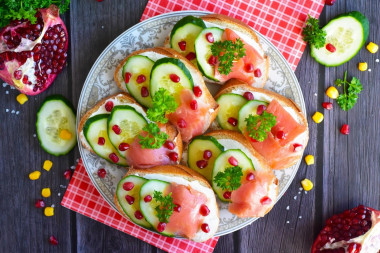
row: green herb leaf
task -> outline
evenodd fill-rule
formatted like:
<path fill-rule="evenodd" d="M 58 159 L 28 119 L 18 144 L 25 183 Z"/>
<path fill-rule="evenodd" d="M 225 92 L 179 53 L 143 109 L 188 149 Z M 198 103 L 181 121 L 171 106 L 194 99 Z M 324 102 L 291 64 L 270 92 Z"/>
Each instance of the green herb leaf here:
<path fill-rule="evenodd" d="M 169 136 L 165 133 L 160 131 L 160 129 L 156 123 L 150 123 L 144 127 L 143 130 L 147 132 L 146 136 L 139 135 L 139 140 L 140 138 L 139 144 L 145 149 L 157 149 L 161 147 L 165 142 Z"/>
<path fill-rule="evenodd" d="M 227 168 L 222 172 L 218 172 L 214 178 L 214 181 L 218 187 L 222 188 L 222 190 L 232 191 L 237 189 L 240 187 L 241 183 L 241 177 L 243 176 L 242 169 L 242 168 L 238 166 L 237 166 Z"/>
<path fill-rule="evenodd" d="M 218 70 L 221 74 L 228 75 L 231 71 L 233 64 L 233 62 L 238 60 L 245 56 L 245 51 L 244 44 L 239 38 L 234 42 L 230 40 L 220 41 L 218 41 L 214 42 L 211 47 L 212 55 L 218 58 L 219 66 L 218 65 Z"/>
<path fill-rule="evenodd" d="M 269 113 L 265 111 L 260 115 L 254 115 L 256 116 L 251 115 L 247 118 L 245 120 L 247 123 L 247 130 L 250 137 L 260 142 L 264 141 L 267 137 L 268 132 L 270 132 L 272 127 L 274 127 L 276 123 L 276 116 L 275 116 L 271 113 Z"/>
<path fill-rule="evenodd" d="M 338 79 L 334 82 L 337 86 L 341 86 L 343 83 L 343 93 L 342 91 L 337 99 L 338 106 L 339 105 L 340 106 L 342 110 L 347 111 L 353 108 L 354 106 L 357 102 L 358 96 L 361 92 L 363 89 L 363 87 L 359 79 L 355 77 L 352 78 L 351 82 L 347 82 L 347 71 L 345 71 L 344 80 Z"/>
<path fill-rule="evenodd" d="M 174 208 L 175 206 L 173 202 L 173 198 L 171 197 L 172 193 L 167 194 L 169 195 L 163 196 L 163 193 L 158 191 L 154 191 L 153 198 L 158 204 L 155 208 L 156 212 L 156 215 L 160 222 L 168 223 L 170 217 L 173 213 Z"/>
<path fill-rule="evenodd" d="M 168 123 L 168 119 L 165 117 L 167 113 L 170 113 L 175 112 L 176 108 L 177 110 L 178 105 L 175 100 L 175 99 L 166 89 L 162 88 L 160 88 L 154 95 L 152 99 L 153 100 L 153 104 L 152 108 L 149 108 L 147 112 L 147 117 L 152 121 L 164 123 Z"/>
<path fill-rule="evenodd" d="M 314 45 L 315 48 L 320 48 L 324 46 L 326 39 L 326 32 L 319 27 L 319 23 L 318 19 L 314 18 L 309 15 L 308 14 L 308 18 L 306 21 L 306 25 L 303 29 L 302 33 L 303 37 L 303 40 L 310 44 L 310 45 Z"/>

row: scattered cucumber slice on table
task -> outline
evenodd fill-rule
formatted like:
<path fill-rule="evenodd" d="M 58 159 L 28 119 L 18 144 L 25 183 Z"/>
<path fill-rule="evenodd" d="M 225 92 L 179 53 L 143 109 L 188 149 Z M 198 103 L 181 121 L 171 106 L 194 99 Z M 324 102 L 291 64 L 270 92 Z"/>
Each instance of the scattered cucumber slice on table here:
<path fill-rule="evenodd" d="M 117 199 L 119 204 L 124 211 L 127 216 L 135 223 L 146 228 L 151 228 L 151 225 L 144 219 L 146 218 L 138 219 L 134 216 L 136 211 L 141 211 L 140 204 L 140 190 L 142 185 L 149 180 L 133 175 L 131 175 L 124 178 L 118 183 L 116 193 Z M 133 188 L 128 191 L 123 188 L 123 185 L 128 182 L 130 182 L 134 184 Z M 127 202 L 126 197 L 128 195 L 134 197 L 134 203 L 131 205 Z"/>
<path fill-rule="evenodd" d="M 37 113 L 37 120 L 36 125 L 38 138 L 41 146 L 47 153 L 57 156 L 64 155 L 74 148 L 77 141 L 76 132 L 76 118 L 74 109 L 70 102 L 64 97 L 60 95 L 50 95 L 44 100 Z"/>
<path fill-rule="evenodd" d="M 321 48 L 317 49 L 313 46 L 311 48 L 311 54 L 314 59 L 321 64 L 329 67 L 332 66 L 338 66 L 350 60 L 354 56 L 355 56 L 364 44 L 368 37 L 369 31 L 369 23 L 367 18 L 358 11 L 354 11 L 349 13 L 340 15 L 330 21 L 327 25 L 322 28 L 326 33 L 326 44 L 331 43 L 337 50 L 333 53 L 327 50 L 325 46 Z"/>
<path fill-rule="evenodd" d="M 211 136 L 197 136 L 191 141 L 188 147 L 188 160 L 187 162 L 189 167 L 203 175 L 211 183 L 212 176 L 212 172 L 216 158 L 224 151 L 224 147 L 217 141 L 217 139 Z M 202 160 L 207 161 L 207 166 L 202 169 L 198 167 L 197 162 Z M 207 150 L 211 151 L 211 156 L 208 160 L 204 158 L 204 152 Z"/>
<path fill-rule="evenodd" d="M 214 42 L 219 41 L 221 40 L 224 30 L 216 27 L 210 27 L 212 28 L 207 28 L 203 30 L 202 31 L 198 36 L 195 41 L 195 49 L 197 60 L 199 70 L 201 71 L 203 75 L 211 80 L 218 81 L 214 76 L 215 76 L 215 67 L 209 64 L 208 61 L 211 55 L 212 55 L 211 48 L 212 43 L 208 42 L 206 38 L 206 34 L 208 33 L 212 33 L 214 38 Z"/>
<path fill-rule="evenodd" d="M 108 137 L 107 130 L 107 121 L 110 114 L 100 114 L 92 117 L 87 120 L 83 128 L 83 132 L 86 139 L 89 144 L 96 154 L 102 158 L 112 163 L 114 162 L 109 158 L 110 154 L 114 153 L 119 159 L 117 163 L 119 165 L 126 166 L 127 164 L 126 160 L 118 154 L 118 152 L 111 143 Z M 104 137 L 105 141 L 103 145 L 98 144 L 99 137 Z"/>
<path fill-rule="evenodd" d="M 136 55 L 129 58 L 126 62 L 123 67 L 122 73 L 125 84 L 128 91 L 139 103 L 148 108 L 152 107 L 152 99 L 150 95 L 143 97 L 141 90 L 144 86 L 149 92 L 150 73 L 154 63 L 151 59 L 145 56 L 140 55 Z M 145 81 L 141 83 L 138 83 L 137 80 L 140 75 L 142 75 L 145 77 Z M 126 80 L 126 73 L 130 73 L 131 75 L 127 84 Z"/>
<path fill-rule="evenodd" d="M 229 123 L 228 120 L 231 117 L 237 120 L 238 120 L 239 116 L 239 111 L 243 105 L 247 103 L 247 99 L 246 99 L 242 96 L 238 94 L 228 93 L 229 94 L 224 94 L 219 97 L 216 101 L 219 105 L 219 111 L 217 116 L 217 120 L 220 126 L 224 129 L 237 131 L 238 130 L 238 126 L 234 126 Z"/>
<path fill-rule="evenodd" d="M 248 102 L 240 109 L 238 119 L 238 129 L 242 132 L 244 131 L 246 127 L 246 123 L 245 119 L 249 117 L 249 115 L 253 115 L 253 116 L 257 115 L 257 109 L 259 105 L 269 106 L 268 105 L 268 103 L 263 101 L 256 100 L 252 100 Z"/>

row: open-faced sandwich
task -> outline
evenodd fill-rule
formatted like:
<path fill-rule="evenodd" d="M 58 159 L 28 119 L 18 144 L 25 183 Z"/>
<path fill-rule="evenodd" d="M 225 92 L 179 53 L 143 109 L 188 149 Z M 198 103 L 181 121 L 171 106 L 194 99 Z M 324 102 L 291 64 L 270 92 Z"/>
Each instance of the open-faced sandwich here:
<path fill-rule="evenodd" d="M 187 153 L 183 157 L 185 161 L 191 169 L 200 173 L 210 182 L 219 199 L 229 203 L 229 211 L 239 217 L 262 217 L 271 210 L 277 200 L 278 190 L 278 180 L 264 158 L 251 146 L 249 142 L 244 136 L 237 132 L 226 130 L 217 130 L 194 138 L 189 144 L 187 148 Z"/>
<path fill-rule="evenodd" d="M 236 78 L 254 87 L 263 87 L 268 77 L 269 61 L 263 49 L 255 32 L 247 25 L 239 20 L 218 14 L 212 14 L 198 18 L 191 16 L 187 16 L 178 21 L 174 26 L 170 34 L 165 43 L 165 47 L 171 47 L 180 53 L 197 66 L 204 76 L 206 81 L 215 83 L 222 84 L 231 79 Z"/>
<path fill-rule="evenodd" d="M 165 166 L 159 166 L 144 170 L 130 169 L 126 175 L 118 184 L 115 196 L 115 202 L 121 214 L 127 217 L 135 223 L 148 229 L 156 231 L 166 236 L 181 236 L 199 242 L 205 241 L 209 239 L 216 233 L 219 223 L 219 211 L 213 190 L 207 181 L 198 173 L 182 165 L 167 165 Z"/>
<path fill-rule="evenodd" d="M 307 121 L 298 106 L 291 100 L 278 94 L 265 89 L 251 87 L 236 79 L 231 80 L 217 93 L 215 97 L 220 107 L 215 124 L 218 125 L 217 128 L 239 131 L 249 140 L 253 148 L 265 158 L 272 169 L 284 169 L 293 165 L 301 158 L 309 137 Z"/>
<path fill-rule="evenodd" d="M 182 155 L 182 144 L 181 135 L 173 125 L 169 124 L 157 124 L 150 121 L 147 117 L 145 109 L 138 104 L 132 97 L 125 93 L 119 93 L 106 98 L 99 102 L 83 116 L 80 122 L 78 130 L 81 142 L 85 148 L 105 159 L 113 163 L 124 166 L 128 165 L 138 168 L 147 168 L 159 165 L 178 164 Z"/>
<path fill-rule="evenodd" d="M 147 117 L 152 121 L 164 123 L 169 121 L 176 126 L 182 137 L 183 141 L 187 142 L 193 137 L 201 134 L 205 132 L 215 118 L 218 111 L 218 106 L 206 86 L 200 72 L 184 57 L 174 50 L 166 48 L 154 48 L 150 49 L 140 50 L 131 54 L 117 66 L 115 77 L 116 82 L 121 89 L 128 92 L 141 104 L 148 108 Z"/>

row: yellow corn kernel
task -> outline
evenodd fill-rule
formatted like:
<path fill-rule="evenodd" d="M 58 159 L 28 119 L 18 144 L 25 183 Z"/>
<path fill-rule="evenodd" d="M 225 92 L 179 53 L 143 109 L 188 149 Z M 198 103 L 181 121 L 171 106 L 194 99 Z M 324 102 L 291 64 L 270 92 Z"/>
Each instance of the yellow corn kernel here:
<path fill-rule="evenodd" d="M 43 165 L 43 169 L 47 170 L 45 171 L 50 171 L 50 169 L 51 169 L 53 164 L 52 161 L 48 160 L 45 160 Z"/>
<path fill-rule="evenodd" d="M 51 192 L 50 188 L 43 188 L 41 192 L 41 195 L 46 198 L 50 197 L 51 196 Z"/>
<path fill-rule="evenodd" d="M 330 86 L 326 91 L 326 95 L 331 98 L 334 99 L 338 98 L 339 94 L 339 92 L 334 86 Z"/>
<path fill-rule="evenodd" d="M 24 94 L 20 93 L 22 94 L 19 94 L 16 98 L 18 102 L 22 105 L 27 101 L 28 101 L 28 97 Z"/>
<path fill-rule="evenodd" d="M 35 180 L 39 179 L 39 178 L 41 174 L 41 172 L 39 171 L 33 171 L 35 172 L 31 172 L 29 175 L 30 180 Z"/>
<path fill-rule="evenodd" d="M 308 155 L 305 157 L 305 161 L 307 165 L 311 165 L 314 164 L 314 156 L 312 155 Z"/>
<path fill-rule="evenodd" d="M 360 62 L 358 65 L 358 69 L 361 71 L 366 71 L 368 67 L 368 64 L 365 62 Z"/>
<path fill-rule="evenodd" d="M 368 47 L 366 47 L 368 51 L 372 53 L 376 53 L 378 51 L 379 47 L 378 45 L 372 42 L 371 42 L 366 46 Z"/>
<path fill-rule="evenodd" d="M 48 216 L 53 216 L 54 214 L 54 208 L 52 207 L 46 207 L 44 210 L 45 217 L 46 216 L 50 217 Z"/>
<path fill-rule="evenodd" d="M 305 179 L 301 181 L 301 184 L 304 190 L 306 191 L 310 191 L 313 187 L 313 183 L 308 179 Z"/>
<path fill-rule="evenodd" d="M 313 120 L 317 123 L 321 123 L 323 120 L 324 119 L 324 115 L 323 114 L 319 112 L 315 112 L 315 113 L 312 117 Z"/>
<path fill-rule="evenodd" d="M 71 132 L 66 129 L 64 129 L 60 131 L 59 137 L 64 140 L 69 140 L 73 137 L 72 136 Z"/>

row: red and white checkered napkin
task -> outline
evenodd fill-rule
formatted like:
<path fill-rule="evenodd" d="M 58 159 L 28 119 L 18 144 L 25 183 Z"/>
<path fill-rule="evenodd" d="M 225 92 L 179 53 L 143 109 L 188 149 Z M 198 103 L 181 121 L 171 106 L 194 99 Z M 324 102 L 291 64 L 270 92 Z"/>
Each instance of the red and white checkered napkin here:
<path fill-rule="evenodd" d="M 66 192 L 61 203 L 65 207 L 89 217 L 133 236 L 153 245 L 168 252 L 184 253 L 191 252 L 196 252 L 205 253 L 212 252 L 219 238 L 215 237 L 203 243 L 198 243 L 185 239 L 178 239 L 162 236 L 137 226 L 120 215 L 119 213 L 112 209 L 95 188 L 87 174 L 82 161 L 80 161 L 77 166 Z"/>
<path fill-rule="evenodd" d="M 164 13 L 183 10 L 192 10 L 209 11 L 215 13 L 227 15 L 241 20 L 255 29 L 268 38 L 278 49 L 288 61 L 293 70 L 295 70 L 304 50 L 306 45 L 302 38 L 301 31 L 308 14 L 314 17 L 318 18 L 323 8 L 325 0 L 178 0 L 174 1 L 164 0 L 150 0 L 148 3 L 141 20 Z"/>

